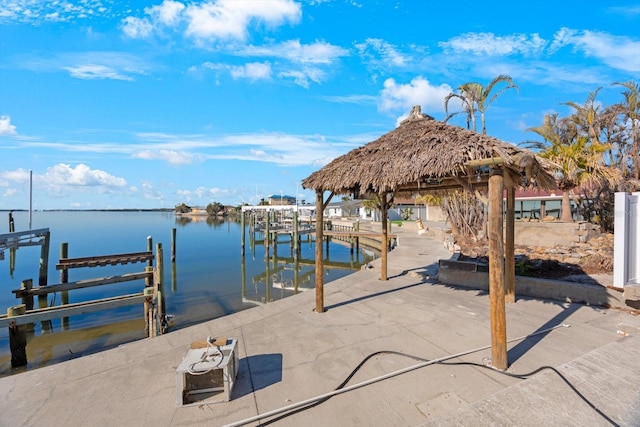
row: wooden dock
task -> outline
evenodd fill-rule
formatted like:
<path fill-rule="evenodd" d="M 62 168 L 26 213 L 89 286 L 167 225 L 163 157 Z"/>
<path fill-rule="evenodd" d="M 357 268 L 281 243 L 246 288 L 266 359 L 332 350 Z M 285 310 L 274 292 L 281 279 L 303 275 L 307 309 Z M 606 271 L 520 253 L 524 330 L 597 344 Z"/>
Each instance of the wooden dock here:
<path fill-rule="evenodd" d="M 162 245 L 157 243 L 156 254 L 152 252 L 151 238 L 147 240 L 147 251 L 74 258 L 68 257 L 68 243 L 62 243 L 60 259 L 55 268 L 60 271 L 60 283 L 51 285 L 39 278 L 39 286 L 33 287 L 33 279 L 22 281 L 21 289 L 11 290 L 22 303 L 8 308 L 6 314 L 0 314 L 0 327 L 9 327 L 12 367 L 27 365 L 26 352 L 26 327 L 42 321 L 43 329 L 50 329 L 50 320 L 62 318 L 63 329 L 67 329 L 69 317 L 127 306 L 140 305 L 145 322 L 146 335 L 152 337 L 163 333 L 166 327 L 166 318 L 164 310 L 163 289 L 163 258 Z M 69 292 L 79 289 L 116 284 L 130 281 L 143 281 L 139 292 L 73 303 L 69 303 Z M 68 269 L 91 268 L 130 264 L 146 263 L 145 271 L 82 280 L 73 282 L 68 282 Z M 46 296 L 52 293 L 60 293 L 61 305 L 47 306 Z M 2 241 L 8 246 L 12 245 L 16 238 L 8 238 Z M 38 298 L 38 308 L 34 308 L 34 297 Z"/>

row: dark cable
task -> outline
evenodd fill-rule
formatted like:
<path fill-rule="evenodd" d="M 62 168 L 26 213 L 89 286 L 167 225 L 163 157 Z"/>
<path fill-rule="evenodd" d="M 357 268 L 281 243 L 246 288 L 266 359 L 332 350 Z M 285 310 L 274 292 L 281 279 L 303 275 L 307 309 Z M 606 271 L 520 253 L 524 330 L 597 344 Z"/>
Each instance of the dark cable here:
<path fill-rule="evenodd" d="M 556 368 L 549 366 L 542 366 L 528 373 L 518 374 L 494 369 L 493 367 L 482 364 L 471 362 L 451 362 L 441 361 L 434 364 L 457 366 L 463 366 L 465 365 L 484 368 L 500 374 L 519 379 L 526 379 L 544 370 L 549 369 L 555 373 L 570 387 L 572 391 L 590 407 L 614 427 L 619 427 L 619 425 L 599 409 L 591 402 L 561 373 Z M 386 350 L 372 353 L 364 358 L 356 367 L 334 391 L 344 388 L 365 363 L 373 357 L 384 354 L 391 354 L 409 358 L 423 362 L 429 362 L 429 359 L 422 358 L 417 356 L 395 351 Z M 308 405 L 296 409 L 272 419 L 259 424 L 259 426 L 266 426 L 281 420 L 297 413 L 310 409 L 327 401 L 334 396 L 328 396 Z"/>

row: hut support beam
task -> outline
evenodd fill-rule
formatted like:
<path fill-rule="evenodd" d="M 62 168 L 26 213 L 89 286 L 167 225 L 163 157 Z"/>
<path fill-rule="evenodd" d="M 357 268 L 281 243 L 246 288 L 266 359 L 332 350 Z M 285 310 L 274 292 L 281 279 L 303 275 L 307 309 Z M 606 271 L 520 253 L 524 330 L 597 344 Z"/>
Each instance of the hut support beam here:
<path fill-rule="evenodd" d="M 492 358 L 492 367 L 501 370 L 506 370 L 508 366 L 506 339 L 506 319 L 504 275 L 503 218 L 503 191 L 504 185 L 503 176 L 494 173 L 489 179 L 489 212 L 488 225 L 489 247 L 489 277 L 491 336 Z"/>
<path fill-rule="evenodd" d="M 509 175 L 506 172 L 504 178 L 505 180 L 506 194 L 505 249 L 505 301 L 508 303 L 515 303 L 516 299 L 515 290 L 515 246 L 514 242 L 515 234 L 515 187 Z"/>
<path fill-rule="evenodd" d="M 316 300 L 315 311 L 319 313 L 324 313 L 323 270 L 323 255 L 322 251 L 323 233 L 323 191 L 316 191 L 316 233 L 315 256 L 315 294 Z"/>
<path fill-rule="evenodd" d="M 381 257 L 381 275 L 380 280 L 384 281 L 388 280 L 387 267 L 388 243 L 388 211 L 387 192 L 381 192 L 380 195 L 380 202 L 382 215 L 381 222 L 382 220 Z"/>
<path fill-rule="evenodd" d="M 323 253 L 322 248 L 323 238 L 323 225 L 324 211 L 333 196 L 332 192 L 325 203 L 324 199 L 324 192 L 321 190 L 316 190 L 316 233 L 315 256 L 315 294 L 316 300 L 315 311 L 322 314 L 325 310 L 324 305 L 324 292 L 323 288 L 324 282 L 323 273 L 324 269 L 323 264 Z"/>

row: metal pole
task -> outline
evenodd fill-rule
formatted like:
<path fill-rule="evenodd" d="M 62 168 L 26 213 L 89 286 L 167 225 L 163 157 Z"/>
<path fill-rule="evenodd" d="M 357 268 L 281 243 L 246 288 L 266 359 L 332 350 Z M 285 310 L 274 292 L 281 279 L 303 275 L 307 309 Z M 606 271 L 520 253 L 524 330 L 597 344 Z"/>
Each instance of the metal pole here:
<path fill-rule="evenodd" d="M 29 230 L 33 229 L 32 228 L 32 171 L 30 171 L 29 198 Z"/>

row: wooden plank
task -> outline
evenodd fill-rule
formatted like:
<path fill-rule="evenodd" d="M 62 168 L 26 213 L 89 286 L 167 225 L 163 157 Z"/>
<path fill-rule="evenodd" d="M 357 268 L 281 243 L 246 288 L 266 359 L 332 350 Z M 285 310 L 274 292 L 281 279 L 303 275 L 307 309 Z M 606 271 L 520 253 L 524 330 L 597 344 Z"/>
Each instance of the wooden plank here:
<path fill-rule="evenodd" d="M 383 239 L 383 235 L 382 232 L 366 231 L 326 231 L 326 230 L 322 232 L 325 236 L 336 237 L 377 237 Z M 398 234 L 387 234 L 388 238 L 396 238 Z"/>
<path fill-rule="evenodd" d="M 17 325 L 20 325 L 50 320 L 58 318 L 75 316 L 93 312 L 131 305 L 142 304 L 145 300 L 146 296 L 142 293 L 136 293 L 127 295 L 77 303 L 61 306 L 57 306 L 49 307 L 27 311 L 26 314 L 10 318 L 5 315 L 0 315 L 0 328 L 8 327 L 12 321 Z"/>
<path fill-rule="evenodd" d="M 28 289 L 15 289 L 11 291 L 15 293 L 17 298 L 24 297 L 31 295 L 45 295 L 49 293 L 79 289 L 103 285 L 145 279 L 152 276 L 153 272 L 140 272 L 136 273 L 130 273 L 117 276 L 110 276 L 102 278 L 89 279 L 78 281 L 44 286 Z"/>
<path fill-rule="evenodd" d="M 93 267 L 111 265 L 145 262 L 153 260 L 153 252 L 147 251 L 145 252 L 141 252 L 120 254 L 86 257 L 70 258 L 60 259 L 59 263 L 55 266 L 57 270 L 86 267 Z"/>

